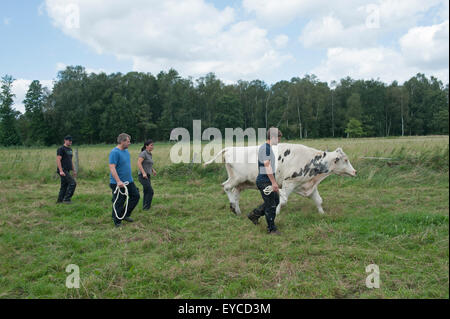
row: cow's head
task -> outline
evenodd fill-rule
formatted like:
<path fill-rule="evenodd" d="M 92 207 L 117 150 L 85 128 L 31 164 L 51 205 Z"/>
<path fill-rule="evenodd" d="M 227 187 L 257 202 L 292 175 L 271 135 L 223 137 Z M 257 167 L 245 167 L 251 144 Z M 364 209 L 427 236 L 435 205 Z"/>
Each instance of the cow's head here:
<path fill-rule="evenodd" d="M 353 167 L 350 162 L 347 156 L 343 151 L 341 148 L 337 148 L 334 153 L 335 155 L 333 159 L 332 157 L 332 160 L 334 164 L 333 172 L 341 176 L 350 176 L 355 177 L 357 173 L 357 172 Z"/>

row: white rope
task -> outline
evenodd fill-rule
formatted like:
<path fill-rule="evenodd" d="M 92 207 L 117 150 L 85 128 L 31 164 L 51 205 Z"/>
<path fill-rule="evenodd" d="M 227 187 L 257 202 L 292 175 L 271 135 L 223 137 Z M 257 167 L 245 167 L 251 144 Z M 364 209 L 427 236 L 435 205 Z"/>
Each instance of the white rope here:
<path fill-rule="evenodd" d="M 118 193 L 115 200 L 113 204 L 113 208 L 115 215 L 117 219 L 122 220 L 125 218 L 127 211 L 129 195 L 128 193 L 128 189 L 126 186 L 130 183 L 128 181 L 124 182 L 125 187 L 123 188 L 125 189 L 123 193 L 118 185 L 117 186 L 113 194 L 114 194 Z M 124 214 L 121 218 L 118 215 L 115 206 L 116 202 L 120 195 L 122 195 L 126 196 L 126 200 Z"/>
<path fill-rule="evenodd" d="M 273 191 L 273 189 L 271 185 L 270 185 L 266 187 L 263 191 L 266 196 L 270 195 Z"/>

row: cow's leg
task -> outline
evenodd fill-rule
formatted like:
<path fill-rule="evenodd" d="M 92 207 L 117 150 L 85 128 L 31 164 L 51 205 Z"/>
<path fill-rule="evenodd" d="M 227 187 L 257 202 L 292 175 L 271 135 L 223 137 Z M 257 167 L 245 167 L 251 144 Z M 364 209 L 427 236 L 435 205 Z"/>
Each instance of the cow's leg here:
<path fill-rule="evenodd" d="M 318 191 L 317 186 L 309 197 L 314 201 L 320 214 L 324 214 L 324 211 L 322 207 L 322 203 L 323 201 Z"/>
<path fill-rule="evenodd" d="M 293 192 L 295 188 L 295 184 L 289 183 L 284 183 L 282 188 L 280 189 L 279 194 L 280 202 L 277 207 L 276 210 L 277 217 L 279 215 L 281 208 L 281 207 L 286 205 L 288 200 L 289 195 Z"/>

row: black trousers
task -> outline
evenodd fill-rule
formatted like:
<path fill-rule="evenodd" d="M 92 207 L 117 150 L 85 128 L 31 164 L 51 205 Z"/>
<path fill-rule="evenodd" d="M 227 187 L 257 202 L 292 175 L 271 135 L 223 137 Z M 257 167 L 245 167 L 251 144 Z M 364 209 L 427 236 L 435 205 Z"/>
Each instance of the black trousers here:
<path fill-rule="evenodd" d="M 143 210 L 148 210 L 150 209 L 154 193 L 154 191 L 151 184 L 151 180 L 149 175 L 148 174 L 146 179 L 140 174 L 138 175 L 139 181 L 143 187 L 144 196 L 143 199 Z"/>
<path fill-rule="evenodd" d="M 61 180 L 61 184 L 59 193 L 58 198 L 58 202 L 66 201 L 70 201 L 74 193 L 76 187 L 76 183 L 75 179 L 71 176 L 69 171 L 67 170 L 63 170 L 66 176 L 62 176 L 58 174 L 59 175 Z"/>
<path fill-rule="evenodd" d="M 139 191 L 133 182 L 132 182 L 125 186 L 128 190 L 129 199 L 128 200 L 128 205 L 125 217 L 130 217 L 131 213 L 138 203 L 140 198 Z M 115 201 L 117 196 L 119 196 L 115 205 L 115 207 L 117 214 L 121 219 L 124 214 L 126 196 L 122 195 L 118 192 L 114 194 L 117 184 L 109 184 L 112 191 L 112 204 Z M 114 211 L 114 206 L 112 209 L 112 217 L 115 224 L 120 224 L 122 220 L 118 219 Z"/>
<path fill-rule="evenodd" d="M 268 231 L 272 231 L 277 230 L 276 225 L 275 227 L 276 208 L 280 202 L 279 198 L 279 194 L 276 192 L 272 192 L 268 195 L 265 195 L 263 190 L 272 183 L 268 182 L 260 182 L 262 183 L 257 182 L 256 184 L 259 190 L 264 201 L 265 202 L 253 211 L 256 216 L 260 217 L 265 215 L 268 229 Z"/>

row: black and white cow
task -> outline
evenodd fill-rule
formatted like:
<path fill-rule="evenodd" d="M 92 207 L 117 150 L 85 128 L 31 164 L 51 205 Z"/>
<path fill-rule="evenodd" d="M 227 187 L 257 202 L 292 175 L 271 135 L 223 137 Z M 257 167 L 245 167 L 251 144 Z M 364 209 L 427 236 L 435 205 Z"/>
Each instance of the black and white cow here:
<path fill-rule="evenodd" d="M 275 171 L 276 171 L 276 179 L 280 189 L 280 203 L 277 208 L 277 214 L 279 214 L 281 206 L 286 205 L 290 194 L 294 192 L 300 195 L 311 198 L 315 203 L 320 214 L 324 214 L 322 206 L 322 200 L 317 189 L 320 182 L 328 176 L 332 174 L 352 176 L 356 176 L 357 172 L 352 166 L 347 156 L 340 147 L 333 151 L 329 152 L 317 150 L 300 144 L 281 143 L 276 146 L 272 146 L 274 152 L 277 159 Z M 222 184 L 230 202 L 230 209 L 237 214 L 242 214 L 239 205 L 240 193 L 242 190 L 251 188 L 256 189 L 256 178 L 258 174 L 257 158 L 259 146 L 251 146 L 247 147 L 228 147 L 223 149 L 211 160 L 203 164 L 205 166 L 217 160 L 221 154 L 228 174 L 228 179 Z"/>

